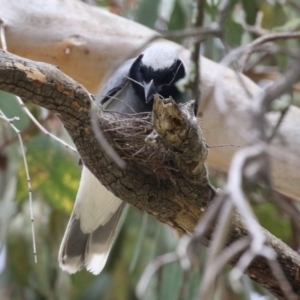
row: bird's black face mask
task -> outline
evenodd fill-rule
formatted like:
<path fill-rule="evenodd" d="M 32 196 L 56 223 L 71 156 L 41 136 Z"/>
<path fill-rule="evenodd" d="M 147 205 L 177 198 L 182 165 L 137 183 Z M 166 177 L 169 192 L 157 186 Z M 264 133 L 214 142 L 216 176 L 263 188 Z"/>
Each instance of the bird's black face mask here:
<path fill-rule="evenodd" d="M 163 68 L 155 70 L 150 66 L 144 65 L 142 61 L 143 55 L 142 53 L 134 62 L 130 70 L 129 75 L 133 80 L 131 83 L 136 92 L 140 95 L 141 99 L 144 99 L 145 103 L 149 105 L 149 110 L 151 110 L 153 103 L 153 98 L 155 94 L 160 94 L 162 97 L 167 98 L 171 96 L 176 102 L 176 99 L 180 93 L 175 84 L 178 80 L 182 79 L 185 75 L 185 69 L 183 64 L 181 60 L 175 60 L 171 66 L 167 68 Z"/>

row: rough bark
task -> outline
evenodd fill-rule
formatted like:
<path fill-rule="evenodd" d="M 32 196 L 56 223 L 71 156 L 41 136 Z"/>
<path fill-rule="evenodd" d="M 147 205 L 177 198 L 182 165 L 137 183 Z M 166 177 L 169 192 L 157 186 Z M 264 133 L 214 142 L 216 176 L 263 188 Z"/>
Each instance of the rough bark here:
<path fill-rule="evenodd" d="M 81 1 L 69 0 L 64 1 L 56 0 L 48 0 L 47 3 L 37 0 L 30 0 L 14 1 L 0 0 L 0 18 L 4 23 L 8 49 L 12 53 L 35 60 L 47 62 L 56 65 L 67 74 L 82 84 L 92 93 L 96 93 L 100 84 L 118 60 L 121 61 L 144 43 L 156 33 L 149 28 L 109 13 L 101 9 L 87 5 Z M 231 144 L 243 146 L 247 144 L 247 129 L 243 128 L 245 120 L 248 116 L 247 106 L 254 99 L 247 95 L 235 72 L 208 59 L 201 57 L 201 111 L 205 137 L 208 145 Z M 270 154 L 272 165 L 271 171 L 273 184 L 275 189 L 296 199 L 300 199 L 299 178 L 300 137 L 298 129 L 300 125 L 300 109 L 292 105 L 278 131 L 277 135 L 272 143 L 273 148 Z M 238 148 L 234 147 L 212 148 L 207 158 L 208 165 L 218 170 L 227 172 L 232 157 Z M 244 85 L 254 97 L 263 91 L 246 76 L 241 75 Z M 273 128 L 277 121 L 278 113 L 268 113 L 268 127 Z M 188 63 L 189 51 L 173 43 L 186 58 Z M 237 121 L 233 124 L 228 123 L 228 116 Z M 221 93 L 223 101 L 219 101 Z"/>
<path fill-rule="evenodd" d="M 154 174 L 141 168 L 135 161 L 128 161 L 126 169 L 119 169 L 101 148 L 91 127 L 90 110 L 98 109 L 85 89 L 54 66 L 44 63 L 37 63 L 8 53 L 0 50 L 0 89 L 21 96 L 31 102 L 46 108 L 56 113 L 63 123 L 73 140 L 84 162 L 103 184 L 123 200 L 153 215 L 159 220 L 185 232 L 192 231 L 206 209 L 213 199 L 216 191 L 209 183 L 204 162 L 207 154 L 207 149 L 196 121 L 192 116 L 191 102 L 180 109 L 171 100 L 163 102 L 157 98 L 154 106 L 153 125 L 158 135 L 153 134 L 149 137 L 152 141 L 160 139 L 166 147 L 172 150 L 174 154 L 174 164 L 179 171 L 173 180 L 158 180 Z M 300 281 L 299 277 L 300 263 L 299 256 L 285 244 L 263 229 L 267 242 L 276 250 L 279 262 L 284 272 L 295 292 L 300 297 Z M 280 286 L 270 270 L 267 262 L 260 258 L 256 258 L 246 272 L 250 277 L 281 299 L 283 298 Z M 239 217 L 235 216 L 229 238 L 229 244 L 248 235 L 245 225 Z M 100 125 L 104 130 L 109 123 L 110 115 L 102 112 Z M 107 133 L 107 139 L 113 139 L 117 132 Z M 203 243 L 208 244 L 211 237 L 209 233 Z"/>

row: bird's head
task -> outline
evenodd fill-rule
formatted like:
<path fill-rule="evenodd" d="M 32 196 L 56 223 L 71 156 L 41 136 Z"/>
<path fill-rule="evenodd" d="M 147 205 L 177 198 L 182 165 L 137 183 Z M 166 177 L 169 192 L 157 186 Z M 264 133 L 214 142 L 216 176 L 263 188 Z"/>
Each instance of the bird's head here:
<path fill-rule="evenodd" d="M 140 55 L 136 59 L 132 65 L 128 76 L 132 79 L 131 82 L 135 90 L 146 103 L 152 104 L 154 94 L 157 93 L 166 98 L 172 96 L 176 101 L 176 96 L 180 93 L 175 84 L 179 80 L 183 78 L 186 74 L 185 67 L 176 50 L 172 47 L 164 45 L 155 45 L 147 49 Z"/>

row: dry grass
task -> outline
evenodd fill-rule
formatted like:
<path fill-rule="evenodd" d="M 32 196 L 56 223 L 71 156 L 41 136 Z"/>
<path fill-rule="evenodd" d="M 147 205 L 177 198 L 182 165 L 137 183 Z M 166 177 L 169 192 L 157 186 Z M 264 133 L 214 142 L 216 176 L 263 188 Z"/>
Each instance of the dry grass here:
<path fill-rule="evenodd" d="M 164 180 L 168 179 L 172 181 L 176 176 L 177 171 L 174 165 L 174 154 L 170 148 L 165 145 L 159 137 L 155 143 L 149 143 L 145 142 L 146 137 L 153 132 L 152 117 L 152 113 L 122 114 L 115 112 L 107 112 L 100 117 L 109 120 L 109 122 L 104 122 L 109 125 L 105 128 L 101 126 L 104 133 L 110 131 L 112 135 L 110 141 L 112 145 L 119 154 L 121 158 L 128 162 L 133 161 L 141 167 L 146 168 L 148 172 L 154 173 L 158 178 Z"/>

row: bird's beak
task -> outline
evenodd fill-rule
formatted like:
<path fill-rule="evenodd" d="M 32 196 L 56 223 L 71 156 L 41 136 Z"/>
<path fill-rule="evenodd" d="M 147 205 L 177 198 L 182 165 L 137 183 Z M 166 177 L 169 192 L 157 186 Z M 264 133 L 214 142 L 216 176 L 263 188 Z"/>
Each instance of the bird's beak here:
<path fill-rule="evenodd" d="M 158 90 L 156 86 L 154 84 L 152 79 L 149 83 L 144 83 L 145 100 L 147 104 L 148 103 L 153 99 L 153 95 L 158 92 Z"/>

